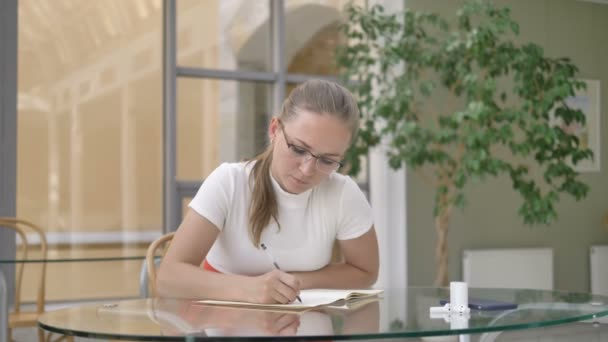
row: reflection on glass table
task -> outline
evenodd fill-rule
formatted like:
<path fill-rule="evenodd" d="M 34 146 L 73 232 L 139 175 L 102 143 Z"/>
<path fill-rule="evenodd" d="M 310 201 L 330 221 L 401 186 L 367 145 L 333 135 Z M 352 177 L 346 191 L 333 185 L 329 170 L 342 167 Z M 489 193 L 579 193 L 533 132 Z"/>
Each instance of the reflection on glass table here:
<path fill-rule="evenodd" d="M 151 340 L 208 340 L 223 338 L 237 339 L 260 338 L 267 340 L 295 340 L 376 339 L 475 334 L 542 327 L 594 319 L 608 314 L 608 297 L 588 294 L 556 291 L 505 289 L 470 289 L 469 295 L 473 297 L 515 302 L 517 309 L 488 311 L 472 310 L 467 318 L 467 324 L 456 326 L 450 323 L 450 317 L 432 318 L 428 308 L 438 305 L 441 299 L 449 298 L 448 288 L 409 288 L 404 289 L 387 289 L 379 300 L 351 310 L 322 308 L 300 313 L 260 311 L 262 310 L 202 305 L 194 301 L 159 298 L 117 301 L 100 304 L 78 306 L 45 313 L 39 320 L 40 327 L 50 331 L 77 336 L 114 339 Z"/>
<path fill-rule="evenodd" d="M 111 245 L 66 246 L 61 246 L 50 248 L 46 257 L 41 257 L 40 252 L 35 249 L 28 253 L 26 261 L 22 259 L 21 255 L 4 256 L 0 258 L 0 266 L 14 265 L 16 278 L 21 267 L 23 269 L 22 281 L 23 287 L 21 295 L 25 301 L 33 301 L 37 285 L 40 281 L 40 271 L 45 272 L 45 301 L 50 302 L 58 302 L 92 300 L 103 298 L 130 298 L 139 296 L 139 281 L 137 276 L 141 270 L 147 247 L 142 244 L 131 246 Z"/>

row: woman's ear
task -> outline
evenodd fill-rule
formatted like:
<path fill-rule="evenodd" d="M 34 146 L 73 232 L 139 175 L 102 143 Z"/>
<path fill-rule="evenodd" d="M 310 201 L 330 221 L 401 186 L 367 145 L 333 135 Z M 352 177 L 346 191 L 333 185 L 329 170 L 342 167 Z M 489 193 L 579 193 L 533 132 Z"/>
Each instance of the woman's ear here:
<path fill-rule="evenodd" d="M 273 117 L 269 125 L 268 130 L 269 140 L 272 142 L 277 134 L 280 128 L 279 126 L 278 119 L 277 117 Z"/>

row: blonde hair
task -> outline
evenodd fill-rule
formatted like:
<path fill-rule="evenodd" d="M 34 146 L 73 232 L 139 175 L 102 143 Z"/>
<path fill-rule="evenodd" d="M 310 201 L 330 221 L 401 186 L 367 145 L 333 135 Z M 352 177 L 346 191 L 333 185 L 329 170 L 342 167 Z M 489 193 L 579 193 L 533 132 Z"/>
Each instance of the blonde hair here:
<path fill-rule="evenodd" d="M 353 95 L 345 88 L 334 82 L 316 79 L 304 82 L 294 89 L 283 103 L 278 118 L 285 123 L 291 121 L 298 115 L 300 110 L 304 110 L 321 115 L 331 115 L 341 120 L 351 129 L 351 143 L 354 139 L 359 127 L 359 109 Z M 254 245 L 259 248 L 261 235 L 272 219 L 279 224 L 277 200 L 272 185 L 270 177 L 270 167 L 272 163 L 272 158 L 274 145 L 271 143 L 266 150 L 249 162 L 255 162 L 250 177 L 250 182 L 253 187 L 251 201 L 249 209 L 249 233 Z"/>

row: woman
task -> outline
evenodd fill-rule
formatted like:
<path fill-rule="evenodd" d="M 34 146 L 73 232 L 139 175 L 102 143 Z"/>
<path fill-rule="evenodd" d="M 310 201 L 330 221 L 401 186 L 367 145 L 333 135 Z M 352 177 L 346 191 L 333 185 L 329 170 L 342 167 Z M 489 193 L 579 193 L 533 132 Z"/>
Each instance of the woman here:
<path fill-rule="evenodd" d="M 301 289 L 314 288 L 367 288 L 376 281 L 379 267 L 377 241 L 368 202 L 353 180 L 335 172 L 357 131 L 359 124 L 359 111 L 351 93 L 336 83 L 320 80 L 310 80 L 294 89 L 284 103 L 280 115 L 272 119 L 268 131 L 271 143 L 266 150 L 250 162 L 221 164 L 202 184 L 164 257 L 157 276 L 157 291 L 160 296 L 240 301 L 256 303 L 287 303 L 295 300 Z M 336 238 L 342 252 L 343 262 L 331 263 L 332 248 Z"/>

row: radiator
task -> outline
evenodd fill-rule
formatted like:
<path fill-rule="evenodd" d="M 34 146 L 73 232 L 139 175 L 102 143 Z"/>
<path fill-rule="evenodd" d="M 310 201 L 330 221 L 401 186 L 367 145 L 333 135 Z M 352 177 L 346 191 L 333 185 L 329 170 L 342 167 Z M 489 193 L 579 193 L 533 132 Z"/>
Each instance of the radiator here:
<path fill-rule="evenodd" d="M 463 251 L 463 280 L 471 287 L 512 288 L 543 289 L 549 290 L 553 289 L 553 250 L 549 248 L 502 248 L 500 249 L 468 249 Z"/>
<path fill-rule="evenodd" d="M 591 293 L 603 295 L 608 295 L 608 245 L 601 246 L 597 245 L 590 247 L 590 266 L 591 288 Z"/>

